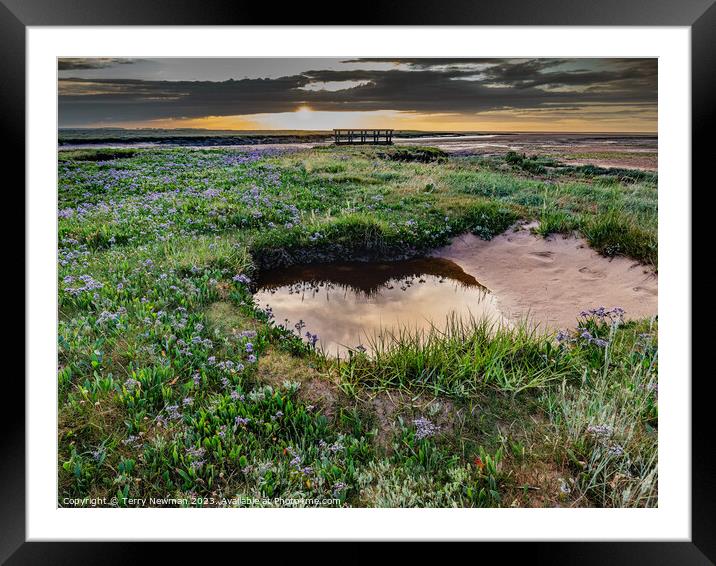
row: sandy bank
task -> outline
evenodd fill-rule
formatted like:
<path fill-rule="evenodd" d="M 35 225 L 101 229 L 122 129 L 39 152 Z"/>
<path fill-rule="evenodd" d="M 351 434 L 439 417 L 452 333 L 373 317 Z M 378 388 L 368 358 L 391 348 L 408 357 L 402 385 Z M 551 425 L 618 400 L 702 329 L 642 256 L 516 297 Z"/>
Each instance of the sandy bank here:
<path fill-rule="evenodd" d="M 533 225 L 523 225 L 510 230 L 490 241 L 486 241 L 468 233 L 454 239 L 450 245 L 435 251 L 433 255 L 454 261 L 494 293 L 500 310 L 513 321 L 527 316 L 544 327 L 555 329 L 573 327 L 581 310 L 600 306 L 620 306 L 626 310 L 625 318 L 639 318 L 657 315 L 658 277 L 651 268 L 625 257 L 606 258 L 591 249 L 584 239 L 555 235 L 545 238 L 532 234 L 529 228 Z"/>

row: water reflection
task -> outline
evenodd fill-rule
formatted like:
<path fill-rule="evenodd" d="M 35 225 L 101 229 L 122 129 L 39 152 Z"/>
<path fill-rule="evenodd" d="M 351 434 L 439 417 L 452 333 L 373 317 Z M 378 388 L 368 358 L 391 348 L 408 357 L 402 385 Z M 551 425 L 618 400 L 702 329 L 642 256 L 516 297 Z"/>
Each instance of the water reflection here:
<path fill-rule="evenodd" d="M 476 279 L 462 270 L 456 263 L 440 258 L 422 258 L 395 262 L 355 262 L 303 265 L 263 272 L 255 298 L 257 305 L 271 307 L 277 322 L 293 329 L 297 323 L 303 336 L 307 332 L 318 335 L 319 339 L 317 346 L 330 354 L 345 355 L 348 349 L 361 345 L 369 350 L 375 337 L 388 336 L 402 328 L 414 330 L 428 330 L 432 324 L 442 329 L 448 316 L 487 316 L 494 320 L 501 318 L 493 297 Z"/>

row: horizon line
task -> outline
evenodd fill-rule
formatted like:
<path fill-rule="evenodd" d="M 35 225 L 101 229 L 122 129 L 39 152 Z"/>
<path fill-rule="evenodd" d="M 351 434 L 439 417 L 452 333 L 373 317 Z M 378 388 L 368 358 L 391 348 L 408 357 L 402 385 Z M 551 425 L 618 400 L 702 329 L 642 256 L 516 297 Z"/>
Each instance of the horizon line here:
<path fill-rule="evenodd" d="M 636 131 L 626 130 L 457 130 L 453 129 L 437 130 L 427 130 L 384 128 L 337 128 L 358 130 L 365 129 L 391 129 L 395 132 L 416 132 L 430 134 L 446 133 L 501 134 L 515 134 L 519 133 L 526 134 L 532 133 L 563 134 L 575 133 L 582 134 L 633 134 L 656 135 L 659 131 L 640 130 Z M 132 128 L 116 126 L 58 126 L 58 131 L 65 130 L 111 130 L 134 131 L 169 131 L 222 132 L 252 133 L 275 132 L 299 132 L 332 133 L 334 129 L 283 129 L 279 128 L 269 129 L 220 129 L 198 128 L 170 128 L 144 127 Z"/>

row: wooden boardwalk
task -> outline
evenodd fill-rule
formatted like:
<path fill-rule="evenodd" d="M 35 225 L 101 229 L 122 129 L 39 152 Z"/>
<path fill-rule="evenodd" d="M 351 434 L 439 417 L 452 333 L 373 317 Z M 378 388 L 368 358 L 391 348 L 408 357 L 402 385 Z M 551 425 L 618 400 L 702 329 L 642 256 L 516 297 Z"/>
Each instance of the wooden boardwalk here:
<path fill-rule="evenodd" d="M 335 145 L 354 144 L 391 145 L 394 129 L 333 129 Z"/>

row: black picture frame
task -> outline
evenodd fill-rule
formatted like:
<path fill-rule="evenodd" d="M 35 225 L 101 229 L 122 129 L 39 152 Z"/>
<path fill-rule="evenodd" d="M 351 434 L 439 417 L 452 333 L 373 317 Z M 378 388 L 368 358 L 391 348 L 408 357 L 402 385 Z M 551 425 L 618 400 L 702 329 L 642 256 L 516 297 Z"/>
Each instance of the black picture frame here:
<path fill-rule="evenodd" d="M 350 17 L 350 25 L 558 25 L 581 26 L 689 26 L 691 31 L 692 80 L 692 185 L 708 189 L 714 182 L 707 182 L 712 158 L 709 136 L 713 137 L 716 57 L 716 6 L 713 0 L 576 0 L 459 0 L 455 1 L 415 0 L 408 3 L 368 1 L 356 6 Z M 25 159 L 25 39 L 27 26 L 108 25 L 344 25 L 345 6 L 322 2 L 281 5 L 280 9 L 264 4 L 209 0 L 194 2 L 185 0 L 0 0 L 0 121 L 5 139 L 11 141 L 3 152 L 3 162 L 17 165 Z M 716 525 L 714 509 L 716 501 L 716 476 L 712 454 L 712 426 L 710 420 L 710 372 L 704 372 L 692 381 L 692 455 L 692 509 L 690 542 L 663 542 L 507 543 L 512 549 L 496 548 L 501 556 L 539 562 L 591 564 L 707 564 L 716 562 Z M 148 546 L 140 543 L 91 543 L 25 542 L 25 465 L 24 404 L 16 403 L 19 415 L 7 420 L 2 438 L 2 480 L 0 484 L 0 560 L 12 564 L 53 564 L 114 563 L 147 558 Z M 15 377 L 5 379 L 5 397 L 25 400 L 24 382 Z M 373 559 L 372 550 L 362 548 L 347 555 L 356 560 Z M 184 545 L 163 556 L 168 559 L 178 551 L 187 559 L 191 550 Z M 24 169 L 13 165 L 22 176 Z M 694 333 L 693 341 L 701 339 Z"/>

